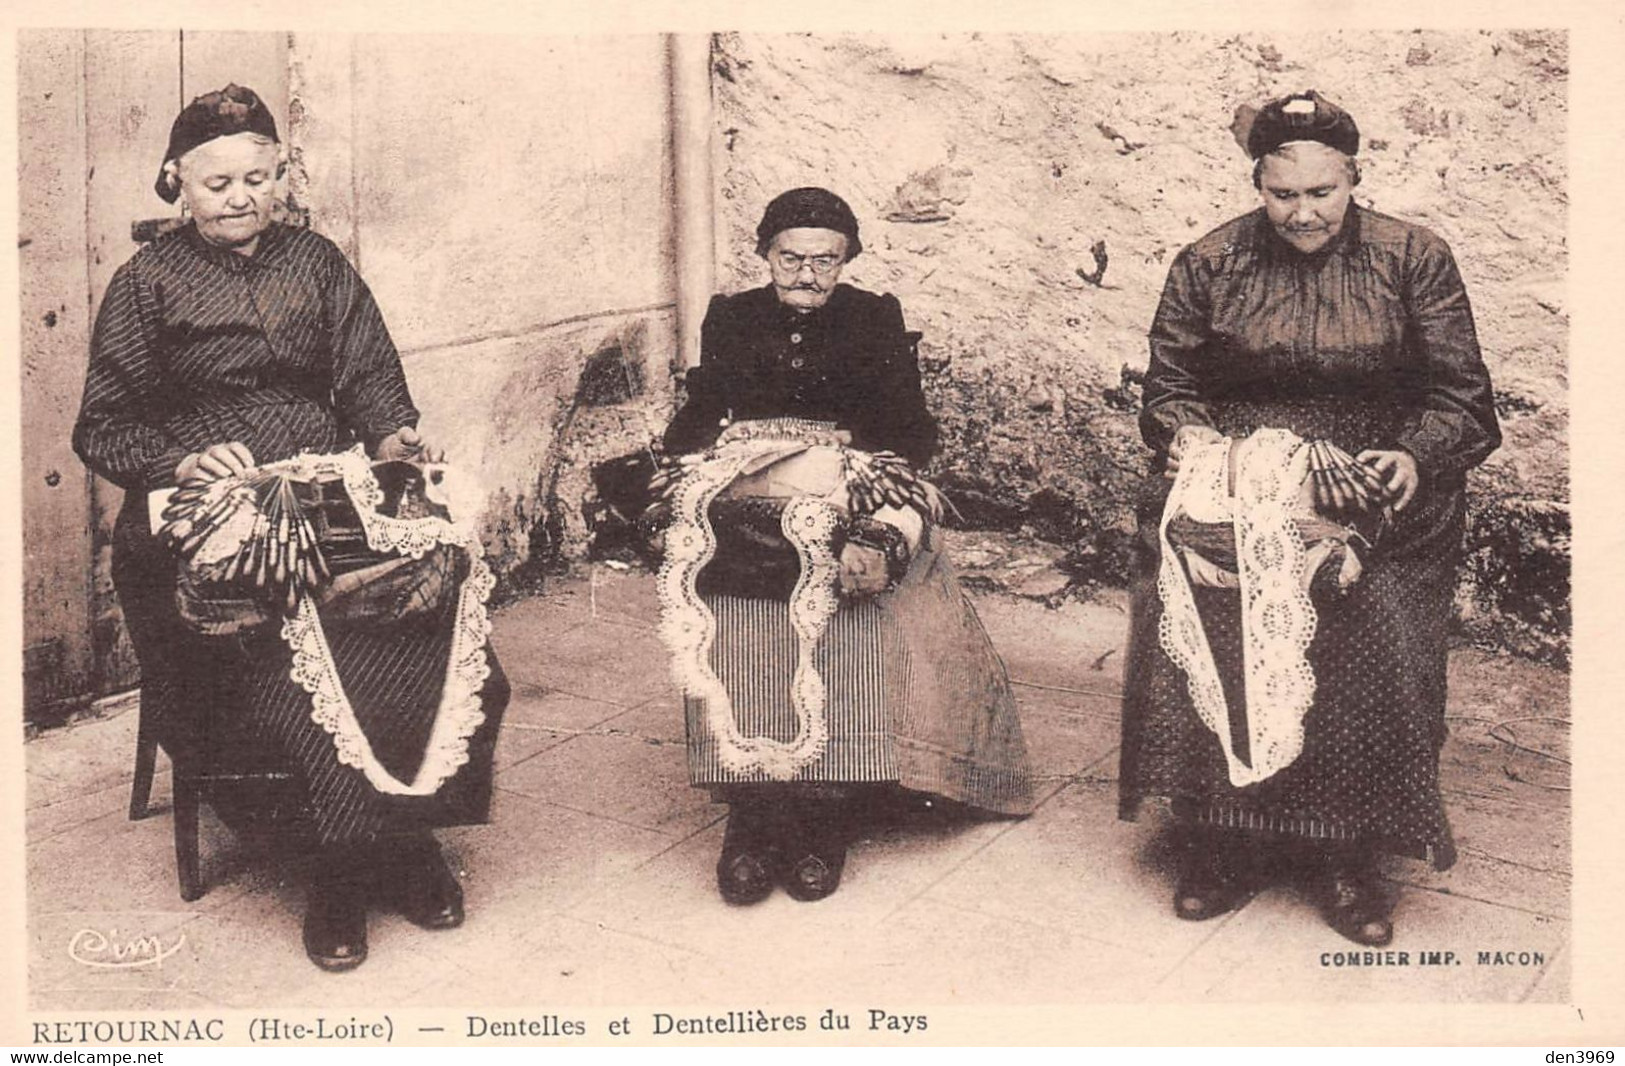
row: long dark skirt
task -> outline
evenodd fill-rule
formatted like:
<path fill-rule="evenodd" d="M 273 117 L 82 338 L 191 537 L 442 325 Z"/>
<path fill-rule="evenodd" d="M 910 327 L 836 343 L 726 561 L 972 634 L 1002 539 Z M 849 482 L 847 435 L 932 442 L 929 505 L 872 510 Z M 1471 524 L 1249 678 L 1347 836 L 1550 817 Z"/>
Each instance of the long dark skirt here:
<path fill-rule="evenodd" d="M 145 499 L 131 493 L 116 525 L 113 578 L 141 668 L 141 714 L 156 725 L 160 744 L 177 767 L 203 778 L 206 798 L 231 828 L 296 852 L 323 846 L 358 845 L 434 827 L 485 822 L 489 812 L 493 749 L 510 692 L 505 676 L 487 648 L 490 676 L 481 692 L 484 720 L 470 741 L 468 762 L 429 797 L 383 795 L 356 769 L 339 762 L 333 739 L 311 718 L 311 697 L 289 678 L 291 654 L 274 626 L 239 637 L 201 637 L 183 624 L 175 605 L 176 561 L 149 532 Z M 328 630 L 333 657 L 358 720 L 379 761 L 398 779 L 409 780 L 421 763 L 445 676 L 452 622 L 450 605 L 440 614 L 377 628 Z"/>
<path fill-rule="evenodd" d="M 991 812 L 1019 816 L 1031 812 L 1034 802 L 1025 744 L 1006 671 L 942 550 L 926 547 L 917 556 L 898 588 L 872 601 L 839 609 L 819 644 L 815 660 L 826 683 L 829 741 L 823 756 L 795 774 L 796 783 L 848 784 L 892 782 Z M 737 596 L 707 596 L 719 626 L 711 663 L 727 690 L 741 732 L 788 741 L 796 730 L 789 689 L 798 649 L 785 601 Z M 722 766 L 703 699 L 685 699 L 691 782 L 703 788 L 769 782 L 762 772 L 737 773 Z"/>
<path fill-rule="evenodd" d="M 1458 486 L 1434 486 L 1414 501 L 1376 551 L 1366 556 L 1365 574 L 1348 592 L 1316 594 L 1317 629 L 1307 657 L 1316 677 L 1315 699 L 1306 718 L 1304 751 L 1294 763 L 1260 784 L 1239 788 L 1231 785 L 1219 740 L 1198 718 L 1183 673 L 1162 649 L 1157 631 L 1163 608 L 1156 586 L 1160 557 L 1157 528 L 1170 483 L 1158 477 L 1141 496 L 1121 753 L 1120 814 L 1131 819 L 1145 798 L 1170 799 L 1177 815 L 1194 822 L 1326 841 L 1359 842 L 1384 851 L 1429 860 L 1442 869 L 1454 863 L 1455 849 L 1438 790 L 1438 760 L 1445 733 L 1446 661 L 1450 608 L 1464 521 L 1464 495 Z M 1390 428 L 1380 413 L 1317 408 L 1248 408 L 1220 413 L 1221 430 L 1237 436 L 1267 424 L 1291 429 L 1303 436 L 1331 438 L 1352 452 L 1382 444 Z M 1224 687 L 1236 737 L 1244 708 L 1240 593 L 1229 589 L 1194 588 L 1197 605 Z"/>

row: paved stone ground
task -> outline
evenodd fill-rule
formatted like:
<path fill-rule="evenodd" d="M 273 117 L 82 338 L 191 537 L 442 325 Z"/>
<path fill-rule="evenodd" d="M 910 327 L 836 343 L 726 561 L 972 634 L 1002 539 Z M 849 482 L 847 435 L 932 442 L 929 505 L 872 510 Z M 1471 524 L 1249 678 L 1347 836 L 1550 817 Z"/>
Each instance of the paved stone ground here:
<path fill-rule="evenodd" d="M 1512 745 L 1566 753 L 1566 725 L 1568 710 L 1567 675 L 1528 663 L 1462 649 L 1451 658 L 1452 724 L 1443 777 L 1463 859 L 1445 875 L 1405 862 L 1390 868 L 1399 891 L 1396 950 L 1455 951 L 1459 967 L 1325 968 L 1321 953 L 1349 949 L 1295 890 L 1272 889 L 1239 912 L 1199 925 L 1175 919 L 1160 817 L 1125 824 L 1114 818 L 1118 700 L 1126 619 L 1121 595 L 1056 608 L 996 593 L 977 597 L 985 622 L 1009 664 L 1042 783 L 1040 808 L 1026 821 L 957 822 L 923 811 L 876 827 L 854 847 L 841 891 L 816 905 L 777 895 L 755 908 L 730 909 L 717 898 L 712 878 L 724 811 L 686 783 L 681 712 L 654 629 L 653 579 L 601 567 L 497 613 L 494 640 L 516 690 L 500 746 L 493 825 L 445 832 L 447 848 L 465 880 L 470 918 L 460 931 L 429 934 L 386 912 L 371 920 L 372 958 L 350 975 L 318 973 L 300 949 L 300 892 L 205 816 L 205 897 L 185 905 L 175 889 L 166 771 L 156 785 L 157 814 L 137 823 L 125 818 L 137 718 L 128 699 L 27 744 L 30 1001 L 35 1010 L 166 1010 L 273 1005 L 497 1007 L 759 1004 L 768 989 L 787 1002 L 861 1004 L 876 996 L 911 1005 L 1220 1001 L 1564 1001 L 1568 990 L 1570 862 L 1567 766 Z M 85 928 L 180 947 L 158 967 L 110 972 L 74 962 L 69 941 Z M 1543 965 L 1477 965 L 1478 951 L 1541 953 Z"/>

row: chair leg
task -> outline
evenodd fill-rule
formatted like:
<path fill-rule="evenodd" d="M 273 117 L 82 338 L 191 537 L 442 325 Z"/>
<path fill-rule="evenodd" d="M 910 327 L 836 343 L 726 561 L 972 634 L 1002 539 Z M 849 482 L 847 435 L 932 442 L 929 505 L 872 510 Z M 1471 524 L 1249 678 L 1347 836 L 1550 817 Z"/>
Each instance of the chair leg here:
<path fill-rule="evenodd" d="M 146 714 L 141 714 L 139 721 L 134 774 L 128 816 L 130 820 L 142 820 L 148 815 L 151 788 L 154 775 L 158 744 Z"/>
<path fill-rule="evenodd" d="M 199 899 L 205 891 L 200 872 L 198 821 L 200 790 L 198 783 L 189 775 L 176 771 L 173 775 L 173 803 L 176 862 L 181 898 L 189 902 Z"/>

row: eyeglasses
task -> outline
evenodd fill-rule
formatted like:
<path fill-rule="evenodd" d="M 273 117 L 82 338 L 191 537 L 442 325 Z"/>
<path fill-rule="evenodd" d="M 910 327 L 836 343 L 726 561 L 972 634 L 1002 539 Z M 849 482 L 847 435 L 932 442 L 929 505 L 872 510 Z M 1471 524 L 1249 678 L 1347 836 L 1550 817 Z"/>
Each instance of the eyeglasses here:
<path fill-rule="evenodd" d="M 831 255 L 806 256 L 787 251 L 779 251 L 774 256 L 775 263 L 787 273 L 799 274 L 804 265 L 810 267 L 815 275 L 827 276 L 843 264 L 843 257 Z"/>

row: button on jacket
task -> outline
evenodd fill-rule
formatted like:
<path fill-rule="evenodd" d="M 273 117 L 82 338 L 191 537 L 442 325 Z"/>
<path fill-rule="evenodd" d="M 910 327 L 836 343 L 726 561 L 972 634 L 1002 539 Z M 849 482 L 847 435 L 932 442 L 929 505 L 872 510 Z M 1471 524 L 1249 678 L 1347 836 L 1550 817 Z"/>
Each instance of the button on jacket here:
<path fill-rule="evenodd" d="M 725 420 L 790 417 L 833 422 L 852 433 L 854 446 L 865 450 L 892 450 L 919 466 L 930 460 L 938 429 L 924 402 L 915 346 L 919 335 L 907 332 L 899 300 L 839 284 L 823 307 L 804 314 L 779 302 L 771 286 L 712 298 L 702 329 L 701 363 L 687 374 L 688 398 L 663 438 L 669 453 L 697 452 L 713 444 Z"/>

